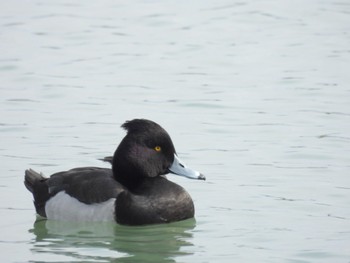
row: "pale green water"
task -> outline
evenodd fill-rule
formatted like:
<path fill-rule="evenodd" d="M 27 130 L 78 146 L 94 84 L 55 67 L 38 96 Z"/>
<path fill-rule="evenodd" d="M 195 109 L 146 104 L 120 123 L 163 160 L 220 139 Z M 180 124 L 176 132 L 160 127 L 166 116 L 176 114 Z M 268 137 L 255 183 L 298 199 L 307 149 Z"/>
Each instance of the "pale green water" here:
<path fill-rule="evenodd" d="M 35 255 L 39 255 L 38 260 L 46 261 L 48 258 L 66 260 L 70 260 L 74 259 L 79 260 L 97 262 L 176 262 L 175 258 L 193 254 L 194 250 L 191 240 L 193 237 L 192 231 L 195 227 L 195 220 L 187 220 L 187 221 L 171 224 L 156 226 L 132 227 L 119 226 L 115 224 L 99 223 L 69 223 L 49 221 L 40 221 L 34 224 L 34 228 L 28 231 L 36 236 L 31 250 Z"/>
<path fill-rule="evenodd" d="M 0 137 L 0 234 L 0 262 L 279 262 L 350 262 L 350 73 L 350 4 L 346 1 L 138 1 L 134 2 L 102 1 L 61 2 L 54 1 L 3 1 L 0 5 Z M 37 223 L 30 193 L 23 186 L 24 170 L 30 167 L 49 175 L 55 172 L 80 166 L 108 166 L 97 159 L 112 154 L 125 133 L 119 126 L 125 121 L 137 117 L 149 118 L 161 124 L 170 133 L 180 157 L 190 166 L 206 175 L 207 182 L 195 181 L 169 176 L 172 180 L 186 188 L 193 198 L 196 206 L 196 220 L 167 225 L 134 228 L 104 224 L 78 224 L 41 221 Z"/>

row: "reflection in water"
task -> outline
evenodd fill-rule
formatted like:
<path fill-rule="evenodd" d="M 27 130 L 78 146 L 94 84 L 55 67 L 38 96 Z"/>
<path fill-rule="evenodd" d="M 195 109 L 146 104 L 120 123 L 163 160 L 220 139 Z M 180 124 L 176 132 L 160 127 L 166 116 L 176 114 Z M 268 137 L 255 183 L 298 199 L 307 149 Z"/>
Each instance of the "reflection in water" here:
<path fill-rule="evenodd" d="M 190 252 L 185 252 L 182 248 L 186 246 L 194 246 L 191 242 L 192 238 L 192 230 L 195 226 L 195 220 L 191 219 L 185 221 L 168 224 L 134 227 L 122 226 L 111 223 L 103 223 L 87 222 L 81 223 L 65 222 L 46 220 L 39 220 L 34 223 L 34 227 L 28 231 L 35 234 L 33 242 L 32 252 L 63 256 L 69 259 L 99 262 L 175 262 L 175 257 L 191 254 Z"/>

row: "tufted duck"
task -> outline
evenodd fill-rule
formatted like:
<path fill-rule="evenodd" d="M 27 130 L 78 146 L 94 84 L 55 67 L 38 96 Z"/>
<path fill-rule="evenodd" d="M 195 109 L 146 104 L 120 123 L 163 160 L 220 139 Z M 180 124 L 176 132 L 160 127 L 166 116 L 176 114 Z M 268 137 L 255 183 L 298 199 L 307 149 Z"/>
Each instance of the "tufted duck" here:
<path fill-rule="evenodd" d="M 167 132 L 157 123 L 142 119 L 135 119 L 124 123 L 122 127 L 127 130 L 127 134 L 121 142 L 114 154 L 113 158 L 108 159 L 112 164 L 112 169 L 92 167 L 84 167 L 56 173 L 47 178 L 31 169 L 25 171 L 25 186 L 33 194 L 36 211 L 39 215 L 48 219 L 67 221 L 115 221 L 120 224 L 131 225 L 138 225 L 164 223 L 178 221 L 194 217 L 194 204 L 189 194 L 180 186 L 168 180 L 164 175 L 170 173 L 188 177 L 188 178 L 206 180 L 203 175 L 185 166 L 178 157 L 171 139 Z"/>

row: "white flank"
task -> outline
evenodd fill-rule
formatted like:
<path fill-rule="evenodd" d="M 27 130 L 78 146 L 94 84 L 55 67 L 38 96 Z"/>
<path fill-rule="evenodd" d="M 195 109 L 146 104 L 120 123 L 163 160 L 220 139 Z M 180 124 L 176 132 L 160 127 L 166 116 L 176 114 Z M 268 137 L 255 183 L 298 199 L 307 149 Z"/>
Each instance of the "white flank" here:
<path fill-rule="evenodd" d="M 86 204 L 81 202 L 62 191 L 58 193 L 47 202 L 46 201 L 45 209 L 48 220 L 49 219 L 64 221 L 92 222 L 103 221 L 105 222 L 110 221 L 115 221 L 114 217 L 115 205 L 116 198 L 112 198 L 104 202 L 100 203 L 90 204 Z"/>

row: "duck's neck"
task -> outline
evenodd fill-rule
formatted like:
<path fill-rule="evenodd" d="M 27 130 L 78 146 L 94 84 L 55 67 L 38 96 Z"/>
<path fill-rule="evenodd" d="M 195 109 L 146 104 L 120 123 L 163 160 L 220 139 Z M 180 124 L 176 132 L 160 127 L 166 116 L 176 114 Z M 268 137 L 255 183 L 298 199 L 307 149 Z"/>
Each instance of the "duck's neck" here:
<path fill-rule="evenodd" d="M 152 177 L 134 177 L 132 176 L 115 174 L 114 176 L 116 180 L 124 186 L 131 192 L 135 194 L 140 194 L 141 196 L 144 192 L 146 188 L 148 192 L 149 191 L 154 188 L 152 187 L 160 180 L 166 180 L 165 178 L 160 176 Z M 132 178 L 132 180 L 129 179 Z"/>
<path fill-rule="evenodd" d="M 138 187 L 139 187 L 140 184 L 142 184 L 142 178 L 139 178 L 134 176 L 130 174 L 125 173 L 119 169 L 118 170 L 113 168 L 113 176 L 115 180 L 127 188 L 127 189 L 132 190 Z"/>

